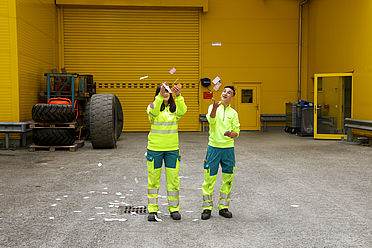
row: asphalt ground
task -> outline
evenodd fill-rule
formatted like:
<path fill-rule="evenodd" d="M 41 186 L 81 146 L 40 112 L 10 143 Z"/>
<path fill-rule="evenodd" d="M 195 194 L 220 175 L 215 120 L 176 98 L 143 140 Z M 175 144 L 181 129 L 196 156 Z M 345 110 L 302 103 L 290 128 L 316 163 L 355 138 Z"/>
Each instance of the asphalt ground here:
<path fill-rule="evenodd" d="M 222 178 L 220 169 L 215 189 L 215 208 L 212 213 L 212 218 L 206 221 L 200 219 L 202 199 L 203 166 L 208 140 L 208 133 L 190 132 L 180 133 L 180 146 L 182 155 L 180 175 L 180 204 L 182 221 L 173 221 L 168 214 L 165 197 L 159 197 L 161 222 L 148 222 L 145 214 L 123 213 L 121 208 L 114 207 L 123 205 L 142 206 L 147 205 L 147 173 L 145 156 L 147 140 L 147 133 L 122 133 L 117 149 L 93 150 L 89 142 L 76 152 L 60 151 L 51 152 L 45 151 L 29 152 L 25 149 L 9 150 L 0 150 L 0 247 L 7 247 L 372 247 L 372 148 L 358 145 L 350 145 L 337 141 L 328 141 L 296 136 L 279 131 L 263 132 L 242 132 L 235 145 L 236 165 L 230 208 L 234 218 L 226 219 L 218 215 L 217 200 Z M 163 170 L 159 195 L 166 196 L 165 178 Z"/>

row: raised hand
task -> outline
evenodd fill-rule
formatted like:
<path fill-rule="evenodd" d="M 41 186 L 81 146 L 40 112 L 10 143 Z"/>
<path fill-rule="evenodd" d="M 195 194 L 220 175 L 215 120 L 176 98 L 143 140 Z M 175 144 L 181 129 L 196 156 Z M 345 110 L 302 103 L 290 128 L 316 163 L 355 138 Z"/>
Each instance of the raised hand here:
<path fill-rule="evenodd" d="M 216 102 L 214 98 L 212 98 L 213 104 L 213 109 L 217 109 L 221 104 L 221 102 Z"/>
<path fill-rule="evenodd" d="M 216 102 L 214 98 L 212 98 L 213 104 L 212 110 L 210 116 L 211 118 L 215 118 L 217 109 L 221 104 L 221 102 Z"/>
<path fill-rule="evenodd" d="M 165 87 L 162 85 L 161 84 L 160 95 L 163 96 L 164 96 L 166 91 Z"/>
<path fill-rule="evenodd" d="M 172 92 L 177 96 L 179 96 L 181 93 L 181 88 L 182 88 L 181 84 L 179 84 L 175 85 L 172 89 Z"/>

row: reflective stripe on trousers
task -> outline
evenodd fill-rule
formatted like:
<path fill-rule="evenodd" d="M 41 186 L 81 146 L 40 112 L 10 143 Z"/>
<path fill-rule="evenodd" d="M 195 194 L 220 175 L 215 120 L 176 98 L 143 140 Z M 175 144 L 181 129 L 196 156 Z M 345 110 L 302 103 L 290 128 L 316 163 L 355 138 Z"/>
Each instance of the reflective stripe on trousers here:
<path fill-rule="evenodd" d="M 148 204 L 152 204 L 157 205 L 158 203 L 158 198 L 148 198 Z"/>
<path fill-rule="evenodd" d="M 213 204 L 212 195 L 203 195 L 203 203 L 202 207 L 210 207 L 212 206 L 213 208 Z"/>
<path fill-rule="evenodd" d="M 147 192 L 148 190 L 148 194 L 158 194 L 159 189 L 148 189 Z"/>
<path fill-rule="evenodd" d="M 179 206 L 179 191 L 167 191 L 168 199 L 168 206 L 177 207 Z M 172 198 L 172 199 L 169 198 L 173 197 Z M 176 200 L 174 199 L 175 197 L 176 199 Z"/>
<path fill-rule="evenodd" d="M 203 203 L 202 207 L 213 207 L 213 201 L 207 202 L 208 201 L 203 201 Z"/>
<path fill-rule="evenodd" d="M 203 195 L 203 201 L 212 201 L 212 195 Z"/>
<path fill-rule="evenodd" d="M 224 199 L 228 200 L 230 198 L 230 194 L 226 194 L 222 192 L 220 192 L 220 199 Z"/>
<path fill-rule="evenodd" d="M 231 200 L 225 201 L 227 200 L 221 200 L 220 198 L 219 203 L 219 205 L 227 206 L 228 208 L 230 201 Z"/>
<path fill-rule="evenodd" d="M 168 200 L 168 206 L 177 207 L 179 206 L 179 200 Z"/>
<path fill-rule="evenodd" d="M 148 197 L 148 204 L 157 205 L 158 205 L 158 193 L 159 189 L 155 188 L 153 189 L 147 189 Z"/>
<path fill-rule="evenodd" d="M 179 197 L 179 191 L 167 191 L 167 195 L 170 196 L 175 197 Z"/>

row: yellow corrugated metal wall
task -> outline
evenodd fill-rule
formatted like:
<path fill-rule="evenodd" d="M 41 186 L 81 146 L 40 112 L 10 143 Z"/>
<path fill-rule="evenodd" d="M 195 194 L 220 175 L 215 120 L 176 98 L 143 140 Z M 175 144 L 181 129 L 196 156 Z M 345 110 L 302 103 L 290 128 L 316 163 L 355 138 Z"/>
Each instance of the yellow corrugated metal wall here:
<path fill-rule="evenodd" d="M 148 131 L 150 127 L 146 112 L 147 105 L 153 101 L 156 85 L 165 81 L 173 83 L 176 79 L 183 84 L 183 93 L 189 111 L 181 120 L 179 126 L 180 131 L 200 131 L 200 125 L 198 120 L 199 110 L 198 100 L 199 62 L 199 33 L 200 11 L 196 9 L 174 8 L 70 8 L 64 7 L 63 14 L 63 50 L 64 66 L 68 72 L 87 73 L 94 75 L 94 79 L 97 83 L 97 93 L 114 93 L 120 98 L 124 112 L 124 131 Z M 174 67 L 178 70 L 173 75 L 168 72 Z M 139 78 L 146 75 L 150 76 L 142 81 Z"/>
<path fill-rule="evenodd" d="M 0 3 L 0 122 L 19 122 L 18 101 L 18 86 L 17 63 L 17 58 L 16 25 L 16 21 L 15 0 L 2 0 Z"/>
<path fill-rule="evenodd" d="M 37 103 L 40 90 L 46 83 L 44 77 L 44 72 L 51 72 L 52 68 L 57 68 L 58 62 L 57 27 L 57 10 L 54 0 L 17 0 L 17 30 L 18 46 L 19 76 L 20 114 L 21 121 L 28 121 L 32 119 L 32 106 Z"/>

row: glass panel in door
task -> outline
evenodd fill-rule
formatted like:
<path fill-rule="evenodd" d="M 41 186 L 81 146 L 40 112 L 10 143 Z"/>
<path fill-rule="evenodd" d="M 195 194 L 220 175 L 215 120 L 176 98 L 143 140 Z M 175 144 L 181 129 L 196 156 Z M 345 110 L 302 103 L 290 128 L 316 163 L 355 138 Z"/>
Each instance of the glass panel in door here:
<path fill-rule="evenodd" d="M 236 100 L 237 100 L 235 104 L 237 104 L 236 109 L 238 111 L 240 123 L 240 130 L 259 130 L 258 114 L 259 106 L 257 100 L 257 86 L 250 86 L 246 85 L 246 86 L 239 85 L 237 88 L 237 95 L 235 96 Z"/>
<path fill-rule="evenodd" d="M 345 138 L 344 118 L 351 116 L 351 87 L 352 73 L 335 73 L 333 74 L 315 74 L 314 81 L 314 101 L 316 108 L 314 108 L 314 138 L 323 139 L 340 139 Z"/>

